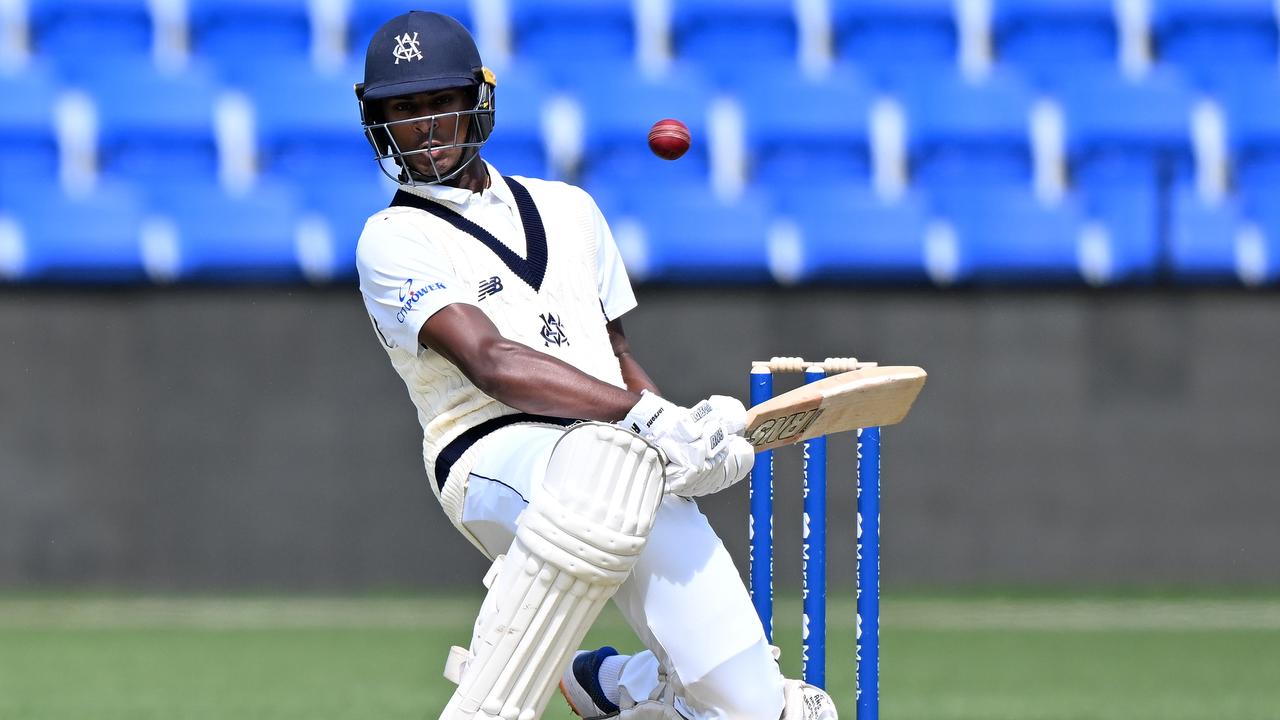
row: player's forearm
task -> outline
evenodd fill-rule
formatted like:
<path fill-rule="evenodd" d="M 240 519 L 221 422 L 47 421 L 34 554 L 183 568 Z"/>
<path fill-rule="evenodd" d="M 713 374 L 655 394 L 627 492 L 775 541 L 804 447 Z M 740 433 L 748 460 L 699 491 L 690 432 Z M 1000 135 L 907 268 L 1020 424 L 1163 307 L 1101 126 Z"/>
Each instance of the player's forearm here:
<path fill-rule="evenodd" d="M 630 352 L 625 352 L 617 356 L 620 368 L 626 387 L 634 393 L 639 393 L 645 389 L 656 394 L 661 394 L 655 383 Z"/>
<path fill-rule="evenodd" d="M 503 403 L 522 411 L 534 414 L 612 422 L 622 419 L 640 398 L 638 394 L 601 381 L 556 358 L 513 341 L 505 340 L 488 349 L 484 370 L 476 373 L 472 379 L 483 392 Z"/>
<path fill-rule="evenodd" d="M 636 359 L 631 353 L 630 346 L 620 319 L 615 318 L 607 323 L 606 329 L 610 339 L 611 347 L 618 362 L 626 387 L 634 393 L 641 393 L 644 389 L 657 394 L 661 394 L 656 385 Z"/>

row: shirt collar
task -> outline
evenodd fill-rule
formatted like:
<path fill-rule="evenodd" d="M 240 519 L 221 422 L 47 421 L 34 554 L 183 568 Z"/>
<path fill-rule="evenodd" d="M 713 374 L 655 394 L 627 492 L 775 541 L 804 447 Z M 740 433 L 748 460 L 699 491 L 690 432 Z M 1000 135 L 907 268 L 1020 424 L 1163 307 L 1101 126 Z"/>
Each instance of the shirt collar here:
<path fill-rule="evenodd" d="M 400 189 L 406 192 L 426 199 L 445 203 L 456 208 L 461 208 L 485 192 L 491 193 L 498 201 L 515 208 L 514 198 L 498 170 L 490 163 L 480 158 L 487 168 L 490 186 L 478 194 L 466 189 L 440 184 L 400 185 Z"/>

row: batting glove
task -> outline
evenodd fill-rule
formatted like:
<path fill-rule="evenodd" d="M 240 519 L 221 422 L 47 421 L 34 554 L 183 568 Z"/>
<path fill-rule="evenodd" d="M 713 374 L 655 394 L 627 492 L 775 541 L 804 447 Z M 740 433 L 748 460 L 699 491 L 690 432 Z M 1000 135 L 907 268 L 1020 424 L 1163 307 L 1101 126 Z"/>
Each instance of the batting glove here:
<path fill-rule="evenodd" d="M 621 423 L 659 447 L 667 458 L 666 473 L 666 488 L 668 493 L 684 497 L 698 497 L 718 492 L 741 480 L 750 470 L 754 461 L 754 449 L 740 434 L 745 426 L 745 409 L 738 400 L 724 396 L 713 396 L 688 409 L 677 406 L 651 393 L 645 392 L 641 400 Z"/>

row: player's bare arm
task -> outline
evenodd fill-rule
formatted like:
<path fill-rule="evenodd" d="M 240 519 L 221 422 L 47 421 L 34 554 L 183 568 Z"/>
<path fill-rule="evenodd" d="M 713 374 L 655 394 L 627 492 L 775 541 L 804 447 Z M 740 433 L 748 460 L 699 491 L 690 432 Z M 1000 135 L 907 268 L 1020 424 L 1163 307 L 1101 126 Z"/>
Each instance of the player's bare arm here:
<path fill-rule="evenodd" d="M 628 389 L 637 394 L 645 390 L 661 395 L 660 391 L 654 382 L 632 354 L 629 342 L 623 329 L 621 319 L 615 319 L 608 322 L 606 326 L 614 355 L 618 360 L 624 381 Z"/>
<path fill-rule="evenodd" d="M 428 319 L 418 333 L 421 345 L 439 353 L 461 370 L 481 391 L 501 402 L 524 412 L 542 415 L 614 422 L 623 418 L 640 399 L 639 394 L 601 381 L 554 357 L 504 337 L 490 319 L 477 307 L 460 302 L 445 307 Z M 648 380 L 642 369 L 638 375 Z"/>

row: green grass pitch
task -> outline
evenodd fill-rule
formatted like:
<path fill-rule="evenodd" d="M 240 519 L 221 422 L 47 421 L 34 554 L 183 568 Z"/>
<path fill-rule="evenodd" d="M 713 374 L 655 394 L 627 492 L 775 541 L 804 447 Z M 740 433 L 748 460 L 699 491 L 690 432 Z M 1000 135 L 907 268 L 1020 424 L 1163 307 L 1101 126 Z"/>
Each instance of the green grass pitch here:
<path fill-rule="evenodd" d="M 451 688 L 439 675 L 447 646 L 466 642 L 478 597 L 311 599 L 85 597 L 12 595 L 0 597 L 0 717 L 4 720 L 419 720 L 436 717 Z M 1277 720 L 1280 713 L 1280 598 L 1032 598 L 893 596 L 885 598 L 882 639 L 882 718 L 901 720 Z M 828 684 L 844 717 L 853 719 L 852 604 L 847 598 L 831 600 Z M 782 645 L 784 671 L 798 675 L 798 602 L 779 602 L 777 636 Z M 634 638 L 610 608 L 587 641 L 636 650 Z M 567 708 L 556 697 L 545 718 L 568 718 Z"/>

